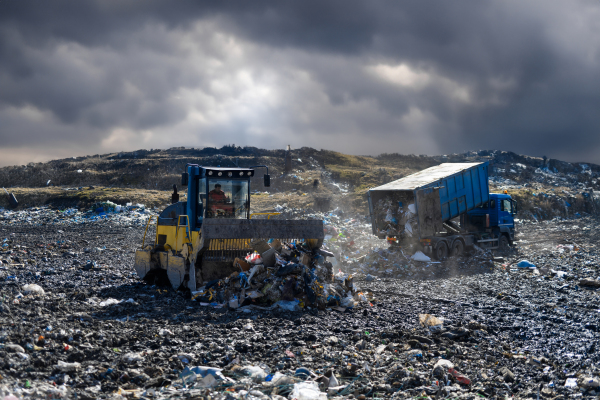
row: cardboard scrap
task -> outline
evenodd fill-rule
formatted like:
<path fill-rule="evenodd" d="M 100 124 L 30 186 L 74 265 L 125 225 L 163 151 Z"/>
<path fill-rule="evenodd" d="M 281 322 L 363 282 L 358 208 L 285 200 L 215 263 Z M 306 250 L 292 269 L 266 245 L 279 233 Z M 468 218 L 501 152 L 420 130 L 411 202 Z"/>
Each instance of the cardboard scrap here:
<path fill-rule="evenodd" d="M 420 324 L 424 327 L 430 327 L 440 325 L 444 324 L 443 323 L 440 319 L 430 314 L 419 314 L 419 320 Z"/>

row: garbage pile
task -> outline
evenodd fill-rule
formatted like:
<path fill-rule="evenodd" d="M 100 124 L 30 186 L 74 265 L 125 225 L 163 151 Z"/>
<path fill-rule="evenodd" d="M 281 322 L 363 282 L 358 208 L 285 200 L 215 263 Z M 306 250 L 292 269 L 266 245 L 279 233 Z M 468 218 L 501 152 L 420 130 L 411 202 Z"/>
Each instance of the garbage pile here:
<path fill-rule="evenodd" d="M 588 175 L 591 181 L 593 175 L 589 168 L 579 171 L 579 174 L 575 173 L 568 173 L 560 172 L 555 168 L 547 168 L 535 168 L 532 181 L 535 182 L 550 186 L 562 186 L 569 187 L 574 190 L 580 189 L 584 187 L 580 178 L 581 174 Z"/>
<path fill-rule="evenodd" d="M 334 275 L 333 265 L 326 260 L 326 256 L 333 257 L 333 253 L 325 249 L 311 249 L 308 243 L 302 242 L 283 243 L 277 240 L 251 242 L 255 251 L 244 259 L 236 258 L 233 265 L 239 270 L 224 279 L 217 279 L 209 282 L 197 291 L 192 292 L 192 298 L 204 305 L 216 307 L 226 306 L 248 312 L 252 307 L 264 310 L 278 308 L 289 311 L 300 311 L 306 307 L 315 307 L 322 310 L 333 307 L 341 311 L 355 306 L 357 302 L 367 301 L 367 296 L 358 290 L 353 281 L 352 275 L 340 271 Z"/>
<path fill-rule="evenodd" d="M 32 226 L 86 224 L 94 222 L 106 222 L 115 223 L 121 225 L 145 225 L 149 216 L 158 214 L 156 212 L 145 208 L 142 204 L 133 204 L 129 203 L 123 206 L 110 202 L 95 203 L 90 210 L 80 210 L 76 208 L 57 209 L 51 206 L 36 207 L 15 211 L 7 210 L 0 207 L 0 223 L 7 225 L 28 225 Z"/>
<path fill-rule="evenodd" d="M 383 268 L 397 262 L 430 272 L 446 266 L 384 249 L 380 241 L 360 241 L 371 226 L 338 212 L 327 218 L 327 249 L 342 254 L 332 282 L 324 260 L 299 244 L 281 243 L 279 265 L 267 267 L 262 252 L 248 258 L 247 283 L 244 300 L 233 310 L 225 291 L 230 290 L 240 298 L 242 279 L 232 279 L 223 288 L 208 288 L 193 301 L 177 291 L 142 283 L 132 269 L 133 252 L 141 243 L 144 229 L 105 223 L 35 226 L 23 219 L 21 223 L 0 224 L 0 398 L 156 398 L 242 398 L 246 399 L 321 398 L 507 398 L 544 398 L 598 396 L 600 320 L 598 290 L 600 274 L 600 224 L 593 218 L 520 223 L 518 248 L 486 274 L 460 274 L 456 277 L 389 279 L 381 271 L 376 279 L 361 279 L 362 268 Z M 320 286 L 330 285 L 343 297 L 347 279 L 352 275 L 352 288 L 373 294 L 353 307 L 325 306 L 325 311 L 309 304 L 304 278 L 314 273 Z M 260 304 L 268 294 L 251 301 L 249 294 L 280 278 L 279 291 L 291 275 L 296 281 L 295 306 L 305 305 L 297 313 L 276 305 L 282 298 Z M 279 278 L 274 272 L 291 264 L 300 264 L 298 271 Z M 222 293 L 224 303 L 199 298 L 210 293 Z M 303 252 L 312 257 L 316 264 L 302 265 Z M 343 269 L 345 281 L 335 277 Z"/>
<path fill-rule="evenodd" d="M 413 236 L 413 228 L 417 219 L 415 206 L 412 199 L 406 192 L 396 192 L 390 194 L 384 198 L 380 199 L 374 206 L 374 217 L 377 222 L 377 234 L 381 235 L 394 236 L 400 241 L 404 238 L 409 238 Z"/>

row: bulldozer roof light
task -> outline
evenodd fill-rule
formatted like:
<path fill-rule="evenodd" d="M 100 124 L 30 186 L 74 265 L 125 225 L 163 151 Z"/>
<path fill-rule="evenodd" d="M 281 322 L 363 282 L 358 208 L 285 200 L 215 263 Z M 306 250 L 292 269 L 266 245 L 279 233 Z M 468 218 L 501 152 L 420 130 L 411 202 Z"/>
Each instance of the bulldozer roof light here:
<path fill-rule="evenodd" d="M 231 177 L 242 177 L 246 176 L 250 177 L 254 176 L 254 170 L 249 168 L 232 168 L 210 167 L 203 167 L 203 175 L 209 177 L 217 176 L 220 177 L 224 176 Z"/>

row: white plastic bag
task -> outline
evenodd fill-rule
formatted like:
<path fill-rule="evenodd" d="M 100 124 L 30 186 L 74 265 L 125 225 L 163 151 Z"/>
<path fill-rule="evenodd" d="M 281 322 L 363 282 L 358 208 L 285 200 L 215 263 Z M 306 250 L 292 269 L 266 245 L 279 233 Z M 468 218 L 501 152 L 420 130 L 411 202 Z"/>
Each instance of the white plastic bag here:
<path fill-rule="evenodd" d="M 417 251 L 411 258 L 416 261 L 428 262 L 431 261 L 430 257 L 429 257 L 422 252 L 421 251 Z"/>
<path fill-rule="evenodd" d="M 248 277 L 248 281 L 250 281 L 254 275 L 260 273 L 264 271 L 264 266 L 259 264 L 260 265 L 255 265 L 250 271 L 250 273 Z M 260 259 L 260 256 L 259 257 Z M 262 263 L 262 260 L 261 261 Z"/>
<path fill-rule="evenodd" d="M 45 293 L 44 289 L 40 286 L 36 284 L 27 284 L 29 285 L 24 285 L 22 288 L 24 294 L 30 294 L 41 295 L 45 294 Z"/>
<path fill-rule="evenodd" d="M 390 208 L 389 210 L 388 208 L 387 213 L 385 219 L 386 222 L 391 222 L 393 219 L 392 213 Z"/>
<path fill-rule="evenodd" d="M 343 307 L 348 307 L 346 308 L 354 307 L 356 304 L 356 302 L 350 292 L 346 297 L 345 297 L 341 299 L 340 305 Z"/>
<path fill-rule="evenodd" d="M 229 300 L 229 307 L 235 309 L 239 307 L 239 301 L 237 297 L 235 295 L 233 298 Z"/>
<path fill-rule="evenodd" d="M 299 382 L 294 384 L 292 391 L 289 396 L 291 399 L 304 400 L 327 400 L 327 395 L 319 390 L 318 383 L 311 381 L 304 382 Z"/>
<path fill-rule="evenodd" d="M 258 366 L 246 366 L 241 369 L 240 370 L 241 373 L 248 376 L 254 381 L 258 383 L 264 381 L 268 374 L 260 367 Z"/>

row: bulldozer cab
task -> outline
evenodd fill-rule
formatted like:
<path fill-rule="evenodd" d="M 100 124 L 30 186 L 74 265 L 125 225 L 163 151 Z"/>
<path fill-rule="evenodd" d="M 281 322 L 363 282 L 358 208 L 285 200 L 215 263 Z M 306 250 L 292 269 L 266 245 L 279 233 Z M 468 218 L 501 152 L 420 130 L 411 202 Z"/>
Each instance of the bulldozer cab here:
<path fill-rule="evenodd" d="M 190 218 L 190 229 L 199 231 L 205 219 L 215 218 L 226 219 L 250 219 L 250 181 L 254 174 L 254 170 L 250 168 L 233 168 L 205 167 L 190 165 L 182 179 L 182 183 L 188 185 L 187 214 Z"/>
<path fill-rule="evenodd" d="M 200 180 L 198 187 L 199 193 L 198 199 L 200 211 L 199 218 L 220 218 L 243 219 L 249 219 L 250 213 L 250 196 L 249 189 L 250 187 L 249 178 L 233 179 L 204 178 Z"/>

